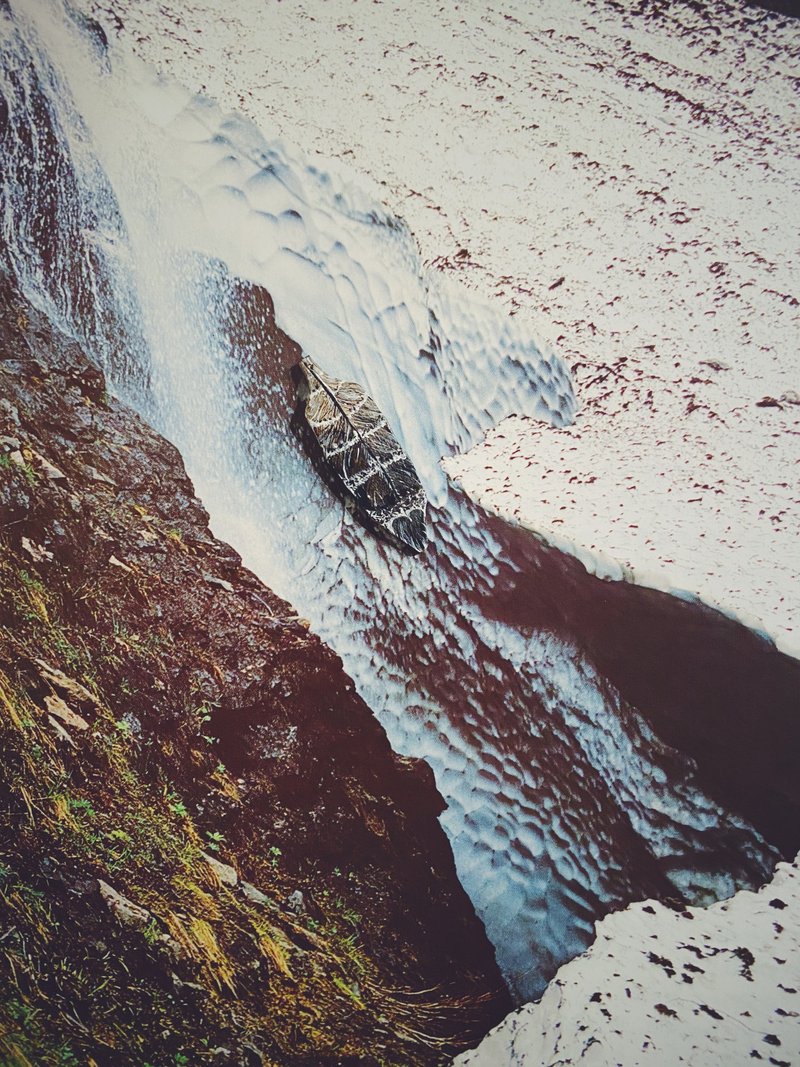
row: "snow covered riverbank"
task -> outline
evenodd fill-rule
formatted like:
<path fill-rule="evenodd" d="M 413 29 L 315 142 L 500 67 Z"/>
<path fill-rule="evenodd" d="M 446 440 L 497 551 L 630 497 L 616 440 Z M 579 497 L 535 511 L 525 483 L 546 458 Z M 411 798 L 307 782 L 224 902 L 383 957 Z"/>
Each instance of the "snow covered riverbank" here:
<path fill-rule="evenodd" d="M 705 909 L 672 910 L 655 903 L 637 904 L 598 923 L 598 939 L 587 953 L 562 968 L 541 1001 L 507 1017 L 475 1050 L 457 1058 L 458 1067 L 541 1067 L 545 1064 L 603 1067 L 619 1064 L 689 1064 L 707 1067 L 732 1067 L 760 1061 L 776 1065 L 796 1064 L 800 1053 L 800 960 L 797 916 L 800 897 L 798 863 L 780 865 L 774 880 L 757 894 L 742 891 L 731 900 Z"/>
<path fill-rule="evenodd" d="M 635 15 L 605 2 L 484 5 L 469 3 L 450 8 L 394 3 L 304 2 L 263 5 L 247 0 L 232 13 L 211 0 L 180 4 L 114 2 L 87 5 L 136 52 L 191 88 L 204 91 L 310 152 L 317 152 L 382 185 L 385 203 L 407 219 L 428 261 L 531 323 L 572 364 L 582 407 L 574 426 L 556 431 L 531 420 L 511 420 L 448 468 L 472 496 L 561 543 L 608 556 L 634 570 L 642 583 L 688 590 L 764 628 L 787 650 L 797 649 L 800 416 L 797 237 L 800 139 L 793 88 L 800 38 L 797 21 L 737 3 L 671 6 L 667 14 L 644 4 Z"/>

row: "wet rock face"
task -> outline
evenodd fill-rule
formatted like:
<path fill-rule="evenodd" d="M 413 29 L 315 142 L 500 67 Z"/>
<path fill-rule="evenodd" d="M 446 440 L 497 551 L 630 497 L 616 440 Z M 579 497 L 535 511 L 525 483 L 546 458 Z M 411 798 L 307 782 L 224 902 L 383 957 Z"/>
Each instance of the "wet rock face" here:
<path fill-rule="evenodd" d="M 436 817 L 443 805 L 425 765 L 396 756 L 333 653 L 212 534 L 175 448 L 107 394 L 102 375 L 0 276 L 0 738 L 4 755 L 0 803 L 14 815 L 2 827 L 0 922 L 5 945 L 0 1016 L 9 1035 L 2 1050 L 11 1057 L 67 1044 L 77 1055 L 107 1063 L 167 1062 L 218 1046 L 233 1050 L 224 1062 L 329 1063 L 435 1063 L 479 1037 L 509 1006 L 490 945 L 455 875 L 451 854 Z M 88 968 L 97 990 L 78 988 Z M 24 978 L 16 962 L 28 953 Z"/>
<path fill-rule="evenodd" d="M 800 748 L 800 663 L 756 633 L 707 606 L 625 582 L 604 581 L 587 573 L 579 562 L 549 547 L 537 547 L 529 536 L 496 520 L 495 526 L 508 554 L 523 564 L 491 609 L 501 617 L 524 625 L 569 633 L 578 648 L 585 649 L 605 677 L 644 715 L 662 739 L 697 762 L 698 775 L 710 794 L 751 822 L 788 859 L 800 849 L 800 781 L 797 776 L 795 754 Z M 537 576 L 543 564 L 549 577 L 545 584 Z"/>

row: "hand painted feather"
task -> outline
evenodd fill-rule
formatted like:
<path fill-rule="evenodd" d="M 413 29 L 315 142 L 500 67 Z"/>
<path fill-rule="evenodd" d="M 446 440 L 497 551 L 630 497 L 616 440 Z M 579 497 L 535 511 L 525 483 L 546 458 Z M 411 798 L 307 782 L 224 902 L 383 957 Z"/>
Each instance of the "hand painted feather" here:
<path fill-rule="evenodd" d="M 425 510 L 427 501 L 421 483 L 411 462 L 394 436 L 379 408 L 358 384 L 338 380 L 327 375 L 305 356 L 299 365 L 304 379 L 305 418 L 320 446 L 327 467 L 371 525 L 384 535 L 414 552 L 422 552 L 426 543 Z"/>

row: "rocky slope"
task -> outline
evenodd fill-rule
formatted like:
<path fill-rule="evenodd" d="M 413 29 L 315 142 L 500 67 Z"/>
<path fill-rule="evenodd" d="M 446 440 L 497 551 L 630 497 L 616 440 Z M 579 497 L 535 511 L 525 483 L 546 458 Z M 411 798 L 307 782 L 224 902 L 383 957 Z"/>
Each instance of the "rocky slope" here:
<path fill-rule="evenodd" d="M 402 1064 L 435 1063 L 476 1040 L 509 1006 L 489 944 L 456 877 L 449 849 L 436 819 L 442 803 L 424 764 L 397 757 L 335 658 L 296 615 L 244 568 L 231 548 L 213 539 L 176 450 L 106 392 L 104 380 L 73 341 L 59 334 L 0 276 L 0 790 L 0 1055 L 8 1064 Z"/>

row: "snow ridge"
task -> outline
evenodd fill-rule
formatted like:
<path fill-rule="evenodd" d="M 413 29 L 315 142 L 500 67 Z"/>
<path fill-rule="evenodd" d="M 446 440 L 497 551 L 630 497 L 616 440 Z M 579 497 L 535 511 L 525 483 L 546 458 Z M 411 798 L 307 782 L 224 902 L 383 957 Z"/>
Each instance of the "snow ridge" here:
<path fill-rule="evenodd" d="M 742 1067 L 753 1062 L 796 1065 L 800 1053 L 800 938 L 797 927 L 800 904 L 800 869 L 797 862 L 780 864 L 772 881 L 756 893 L 742 891 L 730 900 L 704 909 L 673 910 L 654 902 L 633 905 L 597 923 L 597 939 L 589 951 L 562 968 L 539 1003 L 528 1005 L 505 1019 L 475 1050 L 457 1057 L 457 1067 L 533 1067 L 552 1064 L 597 1067 L 680 1064 L 708 1067 Z"/>

